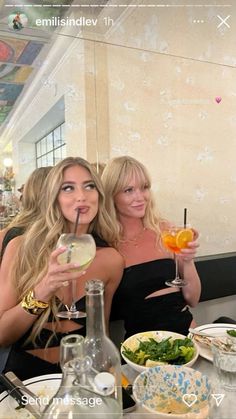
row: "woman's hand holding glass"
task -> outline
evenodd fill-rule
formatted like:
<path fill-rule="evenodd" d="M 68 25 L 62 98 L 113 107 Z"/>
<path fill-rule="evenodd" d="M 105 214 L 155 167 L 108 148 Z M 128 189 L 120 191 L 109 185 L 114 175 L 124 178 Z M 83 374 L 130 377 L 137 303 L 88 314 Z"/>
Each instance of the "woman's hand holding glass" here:
<path fill-rule="evenodd" d="M 195 256 L 198 245 L 196 241 L 198 235 L 197 231 L 191 228 L 182 227 L 178 227 L 174 225 L 169 225 L 162 233 L 162 240 L 164 245 L 169 251 L 174 253 L 175 265 L 175 279 L 166 281 L 166 285 L 171 286 L 181 287 L 186 285 L 187 283 L 185 279 L 180 278 L 179 273 L 178 262 L 182 259 L 184 263 L 192 262 Z"/>
<path fill-rule="evenodd" d="M 78 272 L 81 267 L 80 263 L 71 263 L 61 264 L 57 261 L 59 256 L 66 252 L 67 249 L 65 245 L 64 247 L 60 247 L 53 251 L 50 256 L 48 266 L 48 270 L 46 274 L 40 282 L 36 286 L 34 290 L 35 296 L 42 301 L 49 302 L 51 298 L 55 295 L 60 288 L 64 286 L 68 286 L 71 281 L 77 279 L 85 273 L 84 271 Z"/>
<path fill-rule="evenodd" d="M 177 255 L 178 260 L 182 260 L 185 262 L 192 262 L 196 256 L 198 247 L 199 247 L 198 239 L 199 235 L 198 231 L 192 228 L 191 229 L 193 233 L 193 240 L 190 242 L 188 242 L 188 246 L 185 248 L 181 249 L 179 253 Z"/>
<path fill-rule="evenodd" d="M 59 238 L 57 243 L 57 247 L 66 246 L 66 251 L 57 257 L 58 262 L 64 266 L 72 261 L 75 263 L 80 263 L 72 270 L 82 271 L 88 267 L 93 260 L 96 254 L 96 245 L 92 235 L 88 234 L 82 234 L 78 236 L 74 234 L 71 233 L 67 234 L 62 234 Z M 72 280 L 72 301 L 70 307 L 66 306 L 66 311 L 57 312 L 58 317 L 67 318 L 69 319 L 74 318 L 78 318 L 85 317 L 87 314 L 76 309 L 77 293 L 77 284 L 76 280 Z"/>

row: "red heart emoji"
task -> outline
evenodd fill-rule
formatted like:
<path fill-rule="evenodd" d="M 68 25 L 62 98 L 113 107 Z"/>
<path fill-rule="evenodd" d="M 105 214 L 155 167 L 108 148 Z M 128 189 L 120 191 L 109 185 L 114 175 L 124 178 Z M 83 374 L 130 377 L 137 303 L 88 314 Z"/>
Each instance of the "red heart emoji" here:
<path fill-rule="evenodd" d="M 218 95 L 215 99 L 215 101 L 219 104 L 221 102 L 222 98 L 219 96 Z"/>

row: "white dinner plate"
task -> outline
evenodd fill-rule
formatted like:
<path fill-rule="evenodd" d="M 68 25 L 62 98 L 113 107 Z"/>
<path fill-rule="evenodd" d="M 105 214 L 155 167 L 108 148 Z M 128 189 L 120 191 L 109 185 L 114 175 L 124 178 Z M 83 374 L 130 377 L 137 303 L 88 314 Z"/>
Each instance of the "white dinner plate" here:
<path fill-rule="evenodd" d="M 196 329 L 194 330 L 201 331 L 210 335 L 218 337 L 226 337 L 227 335 L 226 331 L 232 329 L 236 329 L 236 324 L 218 323 L 214 323 L 210 324 L 202 325 L 194 328 Z M 211 349 L 197 342 L 197 344 L 199 348 L 199 352 L 202 357 L 212 362 L 213 362 L 213 358 Z"/>
<path fill-rule="evenodd" d="M 42 400 L 41 405 L 46 407 L 47 401 L 51 399 L 57 391 L 60 385 L 61 381 L 61 374 L 50 374 L 48 375 L 44 375 L 32 378 L 24 381 L 25 385 Z M 0 394 L 0 419 L 30 419 L 34 416 L 24 408 L 18 410 L 14 410 L 18 405 L 16 401 L 5 391 Z"/>

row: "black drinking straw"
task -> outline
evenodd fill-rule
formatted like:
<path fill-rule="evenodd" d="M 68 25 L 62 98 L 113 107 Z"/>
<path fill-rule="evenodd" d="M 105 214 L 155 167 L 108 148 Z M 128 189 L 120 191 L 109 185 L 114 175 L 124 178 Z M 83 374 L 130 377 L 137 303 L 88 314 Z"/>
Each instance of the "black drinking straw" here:
<path fill-rule="evenodd" d="M 76 235 L 77 229 L 79 223 L 79 219 L 80 211 L 78 207 L 77 212 L 77 214 L 75 223 L 74 228 L 74 235 Z"/>
<path fill-rule="evenodd" d="M 75 237 L 76 235 L 77 229 L 79 221 L 79 217 L 80 213 L 79 208 L 77 210 L 77 214 L 75 223 L 74 227 L 74 231 L 73 233 Z M 68 248 L 67 257 L 67 263 L 70 263 L 71 262 L 71 258 L 72 254 L 73 244 L 71 243 Z"/>
<path fill-rule="evenodd" d="M 184 228 L 186 228 L 187 224 L 187 208 L 184 208 Z"/>

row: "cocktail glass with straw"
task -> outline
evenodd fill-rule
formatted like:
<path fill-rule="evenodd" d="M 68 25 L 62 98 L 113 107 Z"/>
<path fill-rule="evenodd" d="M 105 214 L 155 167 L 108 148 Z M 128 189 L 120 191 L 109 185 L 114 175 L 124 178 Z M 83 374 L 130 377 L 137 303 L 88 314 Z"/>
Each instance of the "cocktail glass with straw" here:
<path fill-rule="evenodd" d="M 166 280 L 166 285 L 173 287 L 182 287 L 186 285 L 187 281 L 179 277 L 178 261 L 177 254 L 183 249 L 188 247 L 188 243 L 192 241 L 194 236 L 192 229 L 187 227 L 187 210 L 185 207 L 184 212 L 184 226 L 178 226 L 172 225 L 168 227 L 163 231 L 161 235 L 164 246 L 170 251 L 174 254 L 175 266 L 175 278 L 172 280 Z"/>
<path fill-rule="evenodd" d="M 96 245 L 92 235 L 88 234 L 76 235 L 77 231 L 77 227 L 79 223 L 79 210 L 78 210 L 74 229 L 73 233 L 66 234 L 62 234 L 59 238 L 57 243 L 57 247 L 65 247 L 68 249 L 66 251 L 59 255 L 57 259 L 60 264 L 73 263 L 78 263 L 81 265 L 74 269 L 79 272 L 84 271 L 90 264 L 93 260 L 95 256 L 96 252 Z M 77 298 L 77 279 L 71 281 L 72 301 L 70 307 L 66 305 L 65 306 L 67 310 L 57 312 L 57 316 L 61 318 L 67 318 L 69 319 L 86 317 L 86 313 L 81 311 L 77 310 L 76 304 Z"/>

